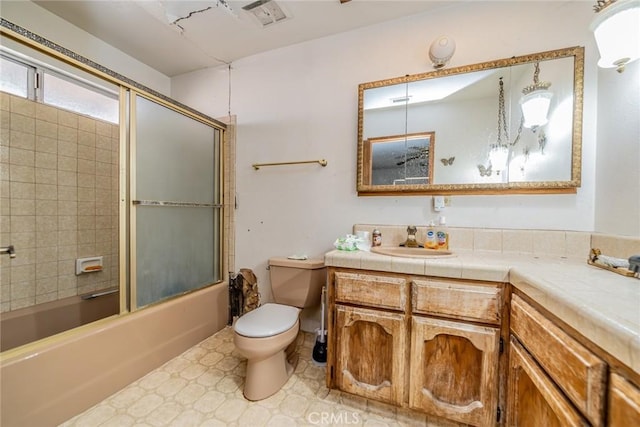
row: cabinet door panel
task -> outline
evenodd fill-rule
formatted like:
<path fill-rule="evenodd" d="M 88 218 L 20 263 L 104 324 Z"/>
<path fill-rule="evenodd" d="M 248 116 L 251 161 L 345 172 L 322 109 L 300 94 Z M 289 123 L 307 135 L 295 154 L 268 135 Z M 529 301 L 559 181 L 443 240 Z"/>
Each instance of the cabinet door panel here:
<path fill-rule="evenodd" d="M 400 405 L 404 402 L 406 338 L 406 328 L 404 315 L 360 308 L 336 305 L 336 328 L 337 334 L 336 353 L 337 361 L 336 384 L 341 390 L 365 397 Z"/>
<path fill-rule="evenodd" d="M 477 426 L 487 426 L 495 424 L 496 420 L 498 392 L 498 367 L 499 331 L 493 328 L 424 317 L 412 317 L 411 360 L 412 373 L 409 383 L 410 392 L 409 401 L 410 407 L 444 418 Z"/>
<path fill-rule="evenodd" d="M 617 427 L 640 426 L 640 389 L 619 375 L 613 373 L 610 378 L 608 420 L 608 425 L 612 427 Z"/>
<path fill-rule="evenodd" d="M 594 426 L 604 426 L 605 388 L 607 368 L 606 363 L 587 349 L 518 296 L 514 295 L 511 304 L 511 329 L 518 339 L 567 396 Z"/>
<path fill-rule="evenodd" d="M 507 426 L 530 427 L 537 427 L 541 426 L 552 427 L 587 426 L 588 424 L 553 382 L 544 372 L 516 339 L 512 336 L 510 350 L 507 422 Z"/>

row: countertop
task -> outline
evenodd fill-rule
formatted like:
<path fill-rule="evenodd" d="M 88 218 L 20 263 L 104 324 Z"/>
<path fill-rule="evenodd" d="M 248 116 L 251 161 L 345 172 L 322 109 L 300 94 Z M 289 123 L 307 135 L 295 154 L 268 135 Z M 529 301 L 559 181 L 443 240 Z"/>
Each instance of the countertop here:
<path fill-rule="evenodd" d="M 325 265 L 329 266 L 453 278 L 503 282 L 509 282 L 516 288 L 544 307 L 560 319 L 640 375 L 640 279 L 622 276 L 587 264 L 586 260 L 511 254 L 488 251 L 455 251 L 455 256 L 438 258 L 412 258 L 394 257 L 362 251 L 351 252 L 334 250 L 325 254 Z"/>

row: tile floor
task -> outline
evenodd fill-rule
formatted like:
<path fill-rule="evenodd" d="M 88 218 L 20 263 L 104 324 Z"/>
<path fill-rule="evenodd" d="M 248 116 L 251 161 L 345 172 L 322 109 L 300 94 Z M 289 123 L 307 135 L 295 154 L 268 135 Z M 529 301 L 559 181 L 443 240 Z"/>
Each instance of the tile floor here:
<path fill-rule="evenodd" d="M 298 340 L 299 361 L 294 374 L 279 392 L 268 398 L 257 402 L 250 402 L 244 398 L 242 392 L 247 359 L 242 358 L 234 348 L 232 329 L 227 327 L 83 413 L 62 424 L 61 427 L 134 426 L 184 426 L 188 427 L 205 426 L 249 427 L 268 426 L 280 427 L 297 426 L 430 426 L 425 415 L 332 390 L 325 387 L 325 369 L 314 365 L 310 359 L 314 342 L 314 334 L 302 333 Z"/>

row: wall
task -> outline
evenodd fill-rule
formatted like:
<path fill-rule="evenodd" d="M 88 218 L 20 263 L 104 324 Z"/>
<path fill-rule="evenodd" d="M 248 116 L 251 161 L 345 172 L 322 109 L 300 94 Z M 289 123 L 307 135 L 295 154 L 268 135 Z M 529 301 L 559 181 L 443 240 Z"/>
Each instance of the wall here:
<path fill-rule="evenodd" d="M 7 20 L 91 60 L 137 82 L 166 95 L 170 93 L 171 82 L 168 77 L 102 41 L 94 36 L 72 25 L 46 10 L 29 1 L 3 1 L 1 9 L 2 18 Z"/>
<path fill-rule="evenodd" d="M 231 112 L 237 116 L 237 202 L 236 266 L 255 269 L 264 298 L 270 298 L 266 265 L 269 256 L 299 254 L 320 257 L 331 248 L 335 238 L 349 232 L 354 223 L 423 224 L 437 215 L 430 210 L 430 197 L 356 197 L 357 85 L 361 83 L 433 70 L 427 60 L 428 45 L 439 35 L 447 34 L 457 41 L 457 50 L 449 67 L 579 45 L 585 46 L 585 72 L 582 186 L 575 195 L 454 196 L 451 207 L 444 212 L 451 226 L 589 231 L 594 229 L 597 52 L 589 26 L 593 13 L 590 3 L 578 2 L 448 2 L 442 9 L 284 48 L 249 57 L 231 64 L 231 101 L 227 98 L 229 77 L 227 69 L 207 69 L 172 78 L 172 97 L 213 116 L 226 115 L 230 101 Z M 253 169 L 251 163 L 320 158 L 329 160 L 326 168 L 310 165 Z"/>
<path fill-rule="evenodd" d="M 636 237 L 640 236 L 640 119 L 640 60 L 626 66 L 626 71 L 620 74 L 612 69 L 600 69 L 598 76 L 598 113 L 596 181 L 595 230 L 602 233 L 610 233 Z"/>
<path fill-rule="evenodd" d="M 2 257 L 0 305 L 0 312 L 6 312 L 102 289 L 118 286 L 118 168 L 119 126 L 4 93 L 0 93 L 0 109 L 2 138 L 0 164 L 2 168 L 1 185 L 2 203 L 0 245 L 14 244 L 17 249 L 17 258 Z M 75 276 L 76 258 L 103 256 L 103 271 Z"/>

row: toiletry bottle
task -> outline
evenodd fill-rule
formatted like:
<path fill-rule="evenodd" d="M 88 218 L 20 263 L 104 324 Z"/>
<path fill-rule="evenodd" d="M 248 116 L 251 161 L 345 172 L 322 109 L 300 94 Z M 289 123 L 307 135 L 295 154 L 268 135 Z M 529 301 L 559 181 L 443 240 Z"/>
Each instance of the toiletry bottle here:
<path fill-rule="evenodd" d="M 381 246 L 382 242 L 382 236 L 381 232 L 377 229 L 374 229 L 372 233 L 372 246 Z"/>
<path fill-rule="evenodd" d="M 427 228 L 426 238 L 424 246 L 427 249 L 436 249 L 438 248 L 438 244 L 435 225 L 433 219 L 429 224 Z"/>
<path fill-rule="evenodd" d="M 444 216 L 439 216 L 439 224 L 436 233 L 438 249 L 447 250 L 449 247 L 449 234 L 446 225 L 446 220 Z"/>

